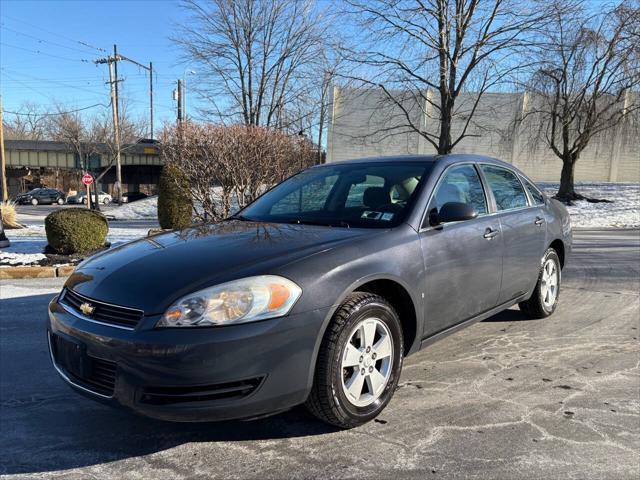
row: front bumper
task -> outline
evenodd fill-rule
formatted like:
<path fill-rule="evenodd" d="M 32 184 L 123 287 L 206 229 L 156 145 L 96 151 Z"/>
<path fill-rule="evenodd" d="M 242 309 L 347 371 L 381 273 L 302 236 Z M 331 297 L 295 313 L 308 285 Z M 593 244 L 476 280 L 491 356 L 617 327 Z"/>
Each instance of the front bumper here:
<path fill-rule="evenodd" d="M 147 416 L 170 421 L 208 421 L 261 416 L 290 408 L 305 401 L 311 388 L 316 354 L 324 321 L 329 312 L 329 308 L 258 322 L 225 327 L 156 329 L 157 317 L 145 317 L 134 330 L 127 330 L 87 320 L 73 313 L 57 302 L 57 298 L 50 303 L 47 327 L 52 361 L 57 371 L 68 384 L 81 394 L 105 403 L 122 406 Z M 104 375 L 103 364 L 113 367 L 114 379 L 111 391 L 95 387 L 93 381 L 72 374 L 56 358 L 56 347 L 51 348 L 52 338 L 55 346 L 60 337 L 82 346 L 84 355 L 97 365 L 97 375 Z"/>

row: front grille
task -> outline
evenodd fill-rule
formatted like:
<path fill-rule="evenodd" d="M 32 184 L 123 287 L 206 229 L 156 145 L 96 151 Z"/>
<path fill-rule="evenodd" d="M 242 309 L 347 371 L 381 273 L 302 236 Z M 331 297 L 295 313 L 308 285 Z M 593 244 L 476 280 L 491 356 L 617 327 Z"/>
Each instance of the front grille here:
<path fill-rule="evenodd" d="M 145 314 L 142 310 L 126 307 L 113 305 L 86 297 L 75 292 L 69 289 L 65 289 L 59 301 L 68 306 L 81 315 L 95 321 L 111 325 L 132 329 L 136 327 Z M 82 312 L 80 306 L 84 303 L 89 303 L 95 310 L 89 315 Z"/>
<path fill-rule="evenodd" d="M 75 344 L 64 339 L 58 335 L 50 334 L 50 342 L 52 355 L 57 367 L 62 369 L 72 382 L 85 388 L 105 396 L 112 396 L 114 391 L 116 376 L 116 370 L 117 366 L 115 362 L 90 355 L 85 353 L 83 348 L 74 348 Z M 70 347 L 73 353 L 71 360 L 68 352 Z"/>
<path fill-rule="evenodd" d="M 114 391 L 116 374 L 116 363 L 111 361 L 94 357 L 88 355 L 90 361 L 89 374 L 84 378 L 78 379 L 90 389 L 106 396 L 112 396 Z"/>
<path fill-rule="evenodd" d="M 223 400 L 233 400 L 245 397 L 257 389 L 264 377 L 258 377 L 250 379 L 238 381 L 205 386 L 171 387 L 147 387 L 143 389 L 140 399 L 141 403 L 156 405 L 163 405 L 192 402 Z"/>

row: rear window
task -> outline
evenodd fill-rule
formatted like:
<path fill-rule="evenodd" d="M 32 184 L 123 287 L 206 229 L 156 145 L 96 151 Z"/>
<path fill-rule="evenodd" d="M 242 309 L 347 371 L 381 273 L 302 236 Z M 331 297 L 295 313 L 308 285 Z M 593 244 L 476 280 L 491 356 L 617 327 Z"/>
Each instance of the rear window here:
<path fill-rule="evenodd" d="M 482 170 L 494 196 L 498 210 L 507 210 L 524 207 L 528 206 L 526 194 L 520 181 L 514 172 L 500 167 L 489 165 L 481 165 Z"/>
<path fill-rule="evenodd" d="M 523 182 L 527 190 L 535 205 L 541 205 L 545 203 L 543 194 L 539 191 L 537 187 L 530 182 L 523 178 Z"/>

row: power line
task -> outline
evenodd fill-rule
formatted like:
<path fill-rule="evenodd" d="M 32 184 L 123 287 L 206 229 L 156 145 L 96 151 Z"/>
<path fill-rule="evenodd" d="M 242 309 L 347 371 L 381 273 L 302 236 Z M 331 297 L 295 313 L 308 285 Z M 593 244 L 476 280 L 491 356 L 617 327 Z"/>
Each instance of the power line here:
<path fill-rule="evenodd" d="M 22 32 L 16 30 L 6 26 L 4 23 L 0 23 L 0 24 L 4 30 L 10 31 L 23 36 L 34 39 L 41 43 L 44 42 L 52 45 L 82 53 L 86 55 L 88 54 L 86 47 L 82 50 L 78 48 L 72 47 L 48 40 L 37 37 L 33 35 Z"/>
<path fill-rule="evenodd" d="M 30 23 L 20 19 L 3 14 L 3 18 L 12 20 L 42 31 L 49 34 L 62 38 L 73 43 L 77 43 L 87 48 L 101 52 L 106 52 L 106 50 L 102 48 L 94 46 L 86 42 L 74 39 L 59 33 L 53 32 L 44 28 Z"/>
<path fill-rule="evenodd" d="M 0 42 L 0 45 L 21 50 L 24 51 L 36 54 L 47 56 L 58 59 L 69 61 L 85 63 L 90 63 L 90 61 L 85 59 L 77 59 L 65 57 L 61 56 L 40 51 L 41 50 L 33 50 L 18 46 L 5 43 L 6 42 Z"/>
<path fill-rule="evenodd" d="M 103 95 L 104 91 L 100 92 L 75 85 L 69 85 L 57 80 L 50 79 L 46 79 L 28 74 L 13 71 L 17 74 L 25 76 L 36 80 L 40 80 L 46 82 L 56 83 L 63 86 L 71 88 L 75 90 L 82 90 L 94 94 L 99 95 Z M 4 71 L 6 75 L 7 69 L 4 67 L 0 67 L 0 70 Z M 13 76 L 9 75 L 10 78 L 13 77 L 13 81 L 17 79 Z M 29 88 L 34 89 L 24 84 L 25 87 Z M 17 80 L 19 82 L 21 80 Z"/>
<path fill-rule="evenodd" d="M 62 112 L 46 113 L 28 113 L 18 112 L 3 110 L 3 113 L 25 116 L 33 116 L 44 117 L 60 115 L 68 114 L 86 110 L 100 106 L 107 108 L 110 107 L 111 103 L 107 104 L 97 103 L 89 106 L 67 111 Z"/>

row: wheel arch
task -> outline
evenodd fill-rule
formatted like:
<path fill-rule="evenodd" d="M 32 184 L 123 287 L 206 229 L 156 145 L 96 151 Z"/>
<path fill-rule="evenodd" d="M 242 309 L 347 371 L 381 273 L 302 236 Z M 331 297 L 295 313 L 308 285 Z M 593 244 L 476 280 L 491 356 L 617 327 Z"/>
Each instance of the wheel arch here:
<path fill-rule="evenodd" d="M 417 337 L 417 314 L 413 299 L 405 287 L 397 281 L 384 278 L 375 280 L 371 280 L 358 286 L 353 292 L 366 292 L 376 294 L 388 301 L 394 308 L 398 314 L 402 327 L 404 346 L 404 356 L 408 355 L 411 351 Z"/>
<path fill-rule="evenodd" d="M 562 240 L 560 239 L 554 239 L 550 244 L 548 248 L 553 248 L 557 253 L 560 260 L 561 269 L 562 268 L 564 268 L 565 262 L 565 246 Z"/>
<path fill-rule="evenodd" d="M 389 301 L 398 313 L 403 330 L 404 354 L 406 356 L 419 350 L 421 332 L 419 319 L 422 312 L 408 285 L 401 279 L 392 275 L 371 275 L 360 279 L 345 288 L 343 293 L 329 310 L 325 318 L 313 352 L 313 356 L 309 371 L 308 388 L 311 389 L 315 372 L 319 350 L 330 322 L 335 313 L 349 295 L 356 292 L 368 292 L 377 294 Z M 392 290 L 395 294 L 390 296 L 386 289 Z"/>

